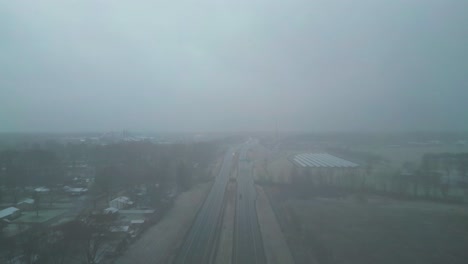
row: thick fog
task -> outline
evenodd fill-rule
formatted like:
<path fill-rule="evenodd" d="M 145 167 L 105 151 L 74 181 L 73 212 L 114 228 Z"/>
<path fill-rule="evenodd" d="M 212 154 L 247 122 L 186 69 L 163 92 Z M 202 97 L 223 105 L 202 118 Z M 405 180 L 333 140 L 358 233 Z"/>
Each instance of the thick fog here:
<path fill-rule="evenodd" d="M 323 131 L 340 130 L 455 130 L 468 129 L 468 28 L 468 1 L 413 0 L 363 1 L 261 0 L 221 1 L 217 0 L 149 1 L 98 1 L 90 0 L 58 1 L 0 1 L 0 131 L 105 131 L 126 129 L 140 131 L 262 131 L 275 129 L 276 124 L 283 130 Z"/>

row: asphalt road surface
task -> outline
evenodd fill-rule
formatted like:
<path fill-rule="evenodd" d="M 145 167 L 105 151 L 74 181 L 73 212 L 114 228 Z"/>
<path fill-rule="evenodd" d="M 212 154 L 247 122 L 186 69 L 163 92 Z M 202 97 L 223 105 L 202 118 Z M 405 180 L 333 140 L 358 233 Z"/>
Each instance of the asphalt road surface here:
<path fill-rule="evenodd" d="M 175 264 L 190 263 L 211 263 L 213 252 L 218 232 L 217 228 L 222 216 L 222 207 L 224 200 L 225 191 L 227 185 L 232 164 L 233 156 L 232 150 L 228 150 L 224 158 L 222 166 L 209 193 L 192 226 L 174 262 Z"/>
<path fill-rule="evenodd" d="M 233 255 L 233 264 L 249 264 L 251 263 L 260 264 L 266 263 L 262 239 L 257 218 L 257 214 L 255 204 L 257 194 L 256 191 L 252 174 L 253 166 L 248 157 L 248 149 L 253 143 L 250 141 L 243 145 L 240 154 L 237 182 L 237 200 L 236 205 L 235 228 Z"/>

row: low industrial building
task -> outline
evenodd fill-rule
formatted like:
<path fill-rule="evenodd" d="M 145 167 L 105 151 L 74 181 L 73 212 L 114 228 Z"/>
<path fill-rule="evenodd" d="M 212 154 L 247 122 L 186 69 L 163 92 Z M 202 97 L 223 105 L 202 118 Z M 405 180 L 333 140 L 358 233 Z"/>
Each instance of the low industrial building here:
<path fill-rule="evenodd" d="M 33 210 L 34 208 L 35 199 L 28 198 L 21 201 L 16 204 L 16 208 L 17 208 L 24 211 Z"/>
<path fill-rule="evenodd" d="M 15 207 L 9 207 L 2 210 L 0 210 L 0 220 L 12 220 L 20 216 L 21 214 L 21 210 Z"/>
<path fill-rule="evenodd" d="M 111 215 L 117 213 L 118 213 L 119 210 L 118 209 L 113 207 L 110 207 L 105 209 L 104 208 L 103 213 L 107 215 Z"/>
<path fill-rule="evenodd" d="M 121 196 L 114 199 L 109 202 L 109 207 L 112 207 L 120 210 L 121 209 L 129 208 L 133 203 L 129 198 L 125 196 Z"/>
<path fill-rule="evenodd" d="M 88 192 L 88 189 L 86 188 L 75 188 L 67 186 L 66 185 L 63 189 L 66 193 L 73 196 L 77 196 L 82 195 Z"/>
<path fill-rule="evenodd" d="M 297 177 L 306 178 L 310 177 L 310 179 L 305 179 L 315 182 L 329 183 L 346 182 L 348 178 L 362 174 L 362 169 L 359 164 L 325 153 L 302 153 L 290 157 L 290 160 L 297 169 L 297 175 L 292 175 L 289 177 Z M 290 179 L 291 182 L 297 179 Z"/>
<path fill-rule="evenodd" d="M 39 188 L 35 188 L 34 190 L 36 193 L 45 194 L 49 193 L 50 191 L 50 189 L 46 187 L 37 187 Z"/>

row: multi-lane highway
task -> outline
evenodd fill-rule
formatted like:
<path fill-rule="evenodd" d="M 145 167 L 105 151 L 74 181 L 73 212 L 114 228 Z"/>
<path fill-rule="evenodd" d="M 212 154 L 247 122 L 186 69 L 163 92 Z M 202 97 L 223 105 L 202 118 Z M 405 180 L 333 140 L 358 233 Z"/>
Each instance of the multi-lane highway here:
<path fill-rule="evenodd" d="M 242 145 L 239 152 L 238 167 L 236 203 L 233 249 L 232 260 L 234 264 L 240 263 L 245 264 L 255 263 L 256 264 L 262 264 L 266 263 L 261 235 L 258 223 L 255 204 L 256 198 L 256 191 L 252 175 L 252 161 L 247 158 L 249 149 L 254 143 L 250 140 Z M 182 245 L 174 262 L 175 264 L 202 263 L 212 263 L 216 240 L 219 234 L 218 228 L 222 215 L 224 197 L 226 188 L 233 163 L 233 150 L 229 150 L 225 155 L 221 169 L 215 180 L 215 181 L 186 238 Z"/>
<path fill-rule="evenodd" d="M 223 206 L 225 192 L 232 164 L 233 155 L 232 154 L 232 150 L 228 150 L 224 157 L 223 163 L 220 171 L 216 178 L 214 183 L 187 236 L 175 260 L 175 264 L 190 263 L 210 263 L 212 259 L 214 246 L 218 233 L 218 225 L 222 215 L 222 204 Z"/>
<path fill-rule="evenodd" d="M 257 195 L 252 174 L 252 162 L 248 156 L 248 152 L 253 142 L 249 141 L 242 146 L 240 156 L 238 167 L 237 188 L 237 196 L 235 220 L 235 231 L 233 247 L 233 257 L 232 262 L 235 264 L 248 264 L 253 263 L 258 264 L 262 264 L 266 263 L 263 247 L 262 239 L 258 223 L 255 204 Z"/>

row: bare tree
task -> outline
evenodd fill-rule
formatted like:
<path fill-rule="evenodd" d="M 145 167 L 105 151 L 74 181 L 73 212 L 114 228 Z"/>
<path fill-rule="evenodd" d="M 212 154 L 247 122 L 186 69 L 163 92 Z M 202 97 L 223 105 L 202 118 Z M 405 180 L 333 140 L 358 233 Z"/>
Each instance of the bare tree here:
<path fill-rule="evenodd" d="M 77 258 L 82 260 L 86 263 L 95 263 L 97 254 L 102 248 L 109 226 L 107 223 L 97 223 L 87 216 L 85 219 L 71 221 L 62 225 L 56 229 L 58 233 L 58 238 L 54 243 L 54 247 L 63 251 L 55 257 L 55 263 L 66 263 L 66 260 L 70 258 Z"/>
<path fill-rule="evenodd" d="M 30 229 L 22 233 L 19 237 L 19 244 L 22 250 L 24 257 L 24 261 L 28 264 L 34 263 L 38 260 L 42 250 L 43 250 L 45 245 L 42 241 L 46 232 L 46 227 L 41 224 L 34 224 Z"/>
<path fill-rule="evenodd" d="M 435 171 L 438 166 L 435 155 L 433 154 L 424 154 L 422 159 L 420 171 L 421 171 L 421 176 L 420 178 L 422 187 L 424 188 L 425 196 L 429 197 L 433 189 L 434 185 L 434 178 Z"/>

